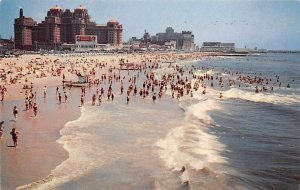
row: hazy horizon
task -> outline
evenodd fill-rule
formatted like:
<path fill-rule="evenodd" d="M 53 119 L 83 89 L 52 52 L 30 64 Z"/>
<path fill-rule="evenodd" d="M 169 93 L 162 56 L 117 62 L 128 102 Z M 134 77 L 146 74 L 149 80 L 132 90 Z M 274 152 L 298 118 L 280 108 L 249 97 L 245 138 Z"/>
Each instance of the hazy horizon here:
<path fill-rule="evenodd" d="M 264 1 L 256 0 L 230 0 L 226 1 L 216 0 L 211 1 L 207 0 L 119 0 L 113 0 L 109 1 L 99 0 L 45 0 L 41 1 L 35 0 L 0 0 L 0 35 L 4 38 L 9 38 L 13 35 L 13 27 L 14 19 L 18 17 L 20 7 L 24 8 L 24 17 L 32 17 L 35 21 L 40 22 L 44 19 L 49 9 L 56 5 L 64 9 L 70 9 L 72 10 L 81 4 L 87 8 L 92 21 L 96 21 L 97 24 L 104 24 L 111 19 L 117 19 L 123 26 L 123 41 L 126 42 L 129 38 L 134 36 L 140 38 L 143 34 L 145 29 L 152 35 L 165 31 L 166 27 L 170 26 L 174 28 L 175 32 L 180 32 L 183 30 L 191 30 L 195 36 L 195 43 L 200 47 L 204 41 L 210 41 L 231 42 L 235 43 L 237 48 L 242 48 L 246 46 L 250 48 L 258 47 L 259 48 L 279 50 L 300 50 L 300 0 L 268 0 Z"/>

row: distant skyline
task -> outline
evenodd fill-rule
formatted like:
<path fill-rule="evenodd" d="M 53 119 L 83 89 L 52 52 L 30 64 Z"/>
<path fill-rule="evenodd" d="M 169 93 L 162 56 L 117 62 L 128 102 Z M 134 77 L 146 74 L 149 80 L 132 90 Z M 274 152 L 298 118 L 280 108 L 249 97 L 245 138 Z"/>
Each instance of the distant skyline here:
<path fill-rule="evenodd" d="M 300 50 L 300 0 L 228 0 L 224 1 L 220 0 L 108 0 L 7 0 L 0 0 L 0 35 L 4 38 L 9 38 L 14 35 L 13 30 L 14 19 L 18 17 L 20 7 L 24 8 L 24 16 L 30 17 L 39 22 L 43 21 L 49 9 L 56 5 L 64 9 L 73 9 L 77 7 L 81 4 L 88 9 L 91 20 L 95 21 L 100 24 L 104 24 L 111 19 L 117 19 L 123 26 L 123 40 L 126 41 L 131 37 L 135 36 L 139 38 L 143 35 L 145 29 L 152 35 L 165 31 L 166 27 L 171 26 L 177 32 L 184 30 L 191 30 L 195 36 L 195 43 L 201 47 L 203 41 L 211 41 L 232 42 L 236 43 L 236 47 L 242 47 L 246 46 L 250 48 L 259 47 L 257 48 L 273 49 Z"/>

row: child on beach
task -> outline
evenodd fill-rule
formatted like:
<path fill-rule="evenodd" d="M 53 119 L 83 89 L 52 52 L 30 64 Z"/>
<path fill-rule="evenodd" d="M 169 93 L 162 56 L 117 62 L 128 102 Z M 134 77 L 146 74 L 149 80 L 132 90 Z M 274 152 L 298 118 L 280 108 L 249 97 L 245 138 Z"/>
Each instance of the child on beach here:
<path fill-rule="evenodd" d="M 16 130 L 14 127 L 10 133 L 12 136 L 13 141 L 14 145 L 14 147 L 16 147 L 17 149 L 18 143 L 17 139 L 18 141 L 18 136 L 17 136 L 19 132 L 17 131 Z"/>

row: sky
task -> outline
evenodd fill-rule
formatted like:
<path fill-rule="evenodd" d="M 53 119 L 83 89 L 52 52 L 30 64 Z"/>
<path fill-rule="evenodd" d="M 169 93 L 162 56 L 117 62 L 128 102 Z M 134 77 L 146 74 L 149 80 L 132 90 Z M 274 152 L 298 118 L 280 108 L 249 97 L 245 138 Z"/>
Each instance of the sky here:
<path fill-rule="evenodd" d="M 99 24 L 104 24 L 111 19 L 117 19 L 123 26 L 123 40 L 126 41 L 132 36 L 142 37 L 145 29 L 152 35 L 165 31 L 166 27 L 170 26 L 174 28 L 175 32 L 179 32 L 189 30 L 193 32 L 195 36 L 195 43 L 200 46 L 205 41 L 212 41 L 231 42 L 236 43 L 236 47 L 259 48 L 271 49 L 300 50 L 300 0 L 0 0 L 0 35 L 4 38 L 9 38 L 14 35 L 13 28 L 14 18 L 18 18 L 20 6 L 24 11 L 24 16 L 31 17 L 38 22 L 42 21 L 51 7 L 57 5 L 63 9 L 67 8 L 72 10 L 81 4 L 87 8 L 92 20 Z"/>

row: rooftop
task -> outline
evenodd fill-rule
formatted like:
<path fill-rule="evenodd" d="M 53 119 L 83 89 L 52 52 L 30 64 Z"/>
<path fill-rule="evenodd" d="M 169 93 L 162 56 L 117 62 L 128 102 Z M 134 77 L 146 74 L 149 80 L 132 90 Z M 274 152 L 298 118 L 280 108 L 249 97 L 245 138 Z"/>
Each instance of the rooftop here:
<path fill-rule="evenodd" d="M 61 10 L 59 6 L 57 5 L 55 5 L 55 6 L 50 9 L 52 10 Z"/>

